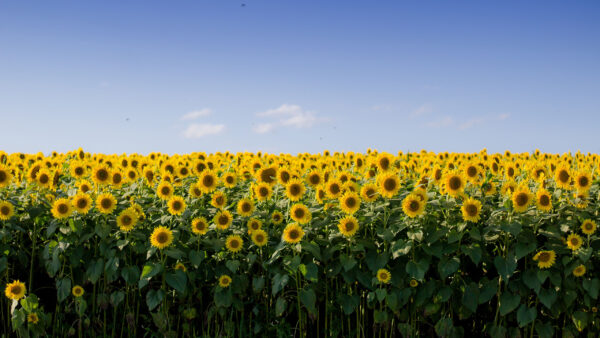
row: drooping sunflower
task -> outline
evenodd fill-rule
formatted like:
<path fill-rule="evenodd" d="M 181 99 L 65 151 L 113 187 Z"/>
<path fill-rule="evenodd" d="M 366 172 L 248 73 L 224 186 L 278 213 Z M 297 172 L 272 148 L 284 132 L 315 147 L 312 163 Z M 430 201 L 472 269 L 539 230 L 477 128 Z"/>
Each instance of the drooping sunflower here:
<path fill-rule="evenodd" d="M 390 282 L 391 278 L 391 273 L 386 269 L 382 269 L 384 268 L 377 270 L 376 276 L 379 282 L 384 284 L 388 284 Z"/>
<path fill-rule="evenodd" d="M 343 192 L 342 187 L 342 182 L 337 178 L 333 178 L 328 181 L 327 182 L 325 186 L 325 191 L 327 196 L 332 199 L 337 199 L 342 193 Z"/>
<path fill-rule="evenodd" d="M 62 219 L 66 218 L 70 216 L 72 212 L 72 207 L 71 202 L 69 199 L 65 198 L 61 198 L 54 201 L 52 211 L 53 216 L 58 219 Z"/>
<path fill-rule="evenodd" d="M 36 312 L 32 312 L 27 315 L 27 319 L 28 323 L 37 324 L 39 321 L 39 317 L 37 313 Z"/>
<path fill-rule="evenodd" d="M 268 240 L 268 236 L 266 232 L 262 229 L 258 229 L 258 230 L 252 232 L 251 237 L 252 240 L 254 244 L 260 247 L 261 247 L 267 244 Z"/>
<path fill-rule="evenodd" d="M 237 235 L 229 235 L 226 240 L 226 246 L 227 250 L 233 253 L 237 253 L 238 252 L 242 249 L 243 245 L 243 241 L 241 237 Z"/>
<path fill-rule="evenodd" d="M 231 284 L 232 280 L 230 276 L 226 275 L 221 275 L 219 279 L 219 286 L 222 288 L 227 288 Z"/>
<path fill-rule="evenodd" d="M 551 210 L 552 208 L 552 204 L 551 197 L 550 193 L 546 190 L 542 188 L 537 191 L 536 196 L 536 205 L 538 209 L 547 212 Z"/>
<path fill-rule="evenodd" d="M 19 281 L 20 280 L 15 280 L 11 283 L 7 284 L 6 288 L 5 289 L 5 296 L 10 299 L 14 300 L 18 300 L 24 297 L 26 290 L 25 284 Z"/>
<path fill-rule="evenodd" d="M 590 189 L 592 182 L 591 174 L 586 171 L 579 171 L 579 172 L 575 174 L 574 180 L 574 184 L 577 190 L 580 191 L 587 191 Z"/>
<path fill-rule="evenodd" d="M 193 218 L 191 225 L 192 232 L 197 235 L 203 235 L 207 233 L 208 229 L 208 224 L 207 220 L 203 217 Z"/>
<path fill-rule="evenodd" d="M 96 165 L 93 169 L 92 175 L 92 179 L 95 183 L 99 185 L 108 184 L 110 181 L 111 177 L 109 169 L 106 166 L 102 165 Z"/>
<path fill-rule="evenodd" d="M 548 268 L 552 266 L 555 262 L 556 254 L 553 250 L 549 250 L 545 251 L 541 251 L 537 253 L 536 254 L 533 258 L 533 260 L 538 262 L 538 267 L 542 269 Z"/>
<path fill-rule="evenodd" d="M 363 185 L 360 191 L 360 195 L 363 201 L 368 202 L 372 202 L 376 200 L 378 196 L 377 197 L 378 193 L 377 186 L 374 184 L 370 183 Z"/>
<path fill-rule="evenodd" d="M 418 195 L 410 193 L 405 198 L 402 202 L 402 208 L 405 214 L 411 218 L 416 217 L 424 213 L 425 207 L 425 202 L 421 201 L 421 199 Z"/>
<path fill-rule="evenodd" d="M 271 221 L 274 225 L 278 225 L 282 223 L 284 219 L 284 217 L 282 213 L 279 211 L 277 210 L 273 212 L 271 216 Z"/>
<path fill-rule="evenodd" d="M 181 196 L 174 195 L 169 199 L 167 204 L 168 206 L 168 212 L 172 215 L 180 215 L 184 212 L 186 208 L 186 204 L 184 200 Z"/>
<path fill-rule="evenodd" d="M 283 235 L 283 240 L 288 243 L 293 244 L 300 242 L 304 235 L 304 232 L 302 228 L 296 223 L 289 223 L 284 230 Z"/>
<path fill-rule="evenodd" d="M 495 183 L 490 181 L 491 182 L 488 182 L 482 187 L 484 192 L 485 196 L 491 196 L 495 195 L 497 191 Z"/>
<path fill-rule="evenodd" d="M 200 175 L 198 181 L 199 186 L 201 190 L 205 193 L 209 193 L 215 190 L 218 184 L 218 178 L 214 171 L 210 170 L 204 170 Z"/>
<path fill-rule="evenodd" d="M 292 201 L 297 201 L 301 199 L 304 194 L 306 190 L 306 189 L 303 183 L 298 179 L 294 178 L 289 180 L 285 187 L 285 192 L 288 199 Z"/>
<path fill-rule="evenodd" d="M 518 212 L 525 212 L 530 204 L 532 200 L 532 195 L 527 186 L 521 185 L 513 192 L 512 197 L 512 201 L 514 210 Z"/>
<path fill-rule="evenodd" d="M 501 188 L 501 194 L 505 196 L 512 196 L 512 195 L 515 191 L 517 189 L 517 185 L 515 181 L 510 180 L 505 182 L 504 182 Z"/>
<path fill-rule="evenodd" d="M 157 226 L 153 231 L 150 237 L 150 241 L 152 246 L 162 250 L 163 249 L 171 245 L 173 241 L 173 234 L 171 230 L 163 226 Z"/>
<path fill-rule="evenodd" d="M 0 188 L 6 187 L 7 186 L 11 183 L 12 177 L 13 176 L 9 168 L 1 164 L 0 165 Z"/>
<path fill-rule="evenodd" d="M 357 219 L 355 217 L 351 216 L 346 216 L 343 218 L 339 220 L 338 227 L 339 231 L 345 236 L 347 237 L 351 237 L 357 232 L 359 228 L 359 224 Z"/>
<path fill-rule="evenodd" d="M 99 195 L 96 199 L 96 206 L 102 214 L 109 214 L 113 212 L 117 205 L 117 201 L 116 199 L 112 194 L 108 193 L 106 193 Z"/>
<path fill-rule="evenodd" d="M 184 272 L 188 271 L 187 270 L 186 266 L 183 263 L 180 262 L 176 263 L 176 264 L 174 268 L 176 270 L 180 270 Z"/>
<path fill-rule="evenodd" d="M 587 235 L 591 235 L 595 232 L 597 227 L 596 223 L 593 220 L 589 219 L 585 219 L 581 225 L 581 229 L 583 233 Z"/>
<path fill-rule="evenodd" d="M 251 199 L 247 198 L 243 198 L 237 202 L 237 213 L 242 216 L 247 217 L 251 216 L 255 209 L 254 203 Z"/>
<path fill-rule="evenodd" d="M 256 218 L 250 218 L 247 223 L 248 232 L 251 233 L 257 230 L 261 229 L 262 225 L 262 221 Z"/>
<path fill-rule="evenodd" d="M 586 268 L 585 265 L 579 265 L 572 272 L 574 276 L 579 277 L 583 276 L 586 272 Z"/>
<path fill-rule="evenodd" d="M 476 222 L 480 221 L 481 211 L 481 202 L 473 198 L 469 198 L 463 202 L 461 209 L 463 218 L 465 221 Z"/>
<path fill-rule="evenodd" d="M 309 209 L 304 204 L 298 203 L 293 205 L 290 209 L 290 217 L 295 221 L 302 225 L 308 223 L 312 219 L 312 215 Z"/>
<path fill-rule="evenodd" d="M 92 206 L 92 201 L 91 197 L 87 194 L 81 192 L 72 197 L 72 205 L 78 213 L 83 214 L 87 214 L 90 209 Z"/>
<path fill-rule="evenodd" d="M 0 220 L 9 220 L 14 214 L 14 207 L 10 202 L 6 201 L 0 201 Z"/>
<path fill-rule="evenodd" d="M 388 172 L 378 176 L 377 180 L 379 189 L 378 188 L 379 194 L 385 198 L 390 198 L 394 197 L 399 190 L 401 184 L 400 179 L 396 173 L 392 172 Z"/>
<path fill-rule="evenodd" d="M 174 190 L 172 184 L 168 182 L 163 180 L 159 184 L 156 189 L 156 193 L 159 198 L 163 200 L 168 200 L 172 197 Z"/>
<path fill-rule="evenodd" d="M 80 285 L 75 285 L 72 289 L 72 293 L 74 297 L 78 298 L 82 296 L 84 294 L 84 290 L 83 287 L 79 286 Z"/>
<path fill-rule="evenodd" d="M 213 221 L 216 225 L 218 229 L 223 230 L 228 229 L 231 224 L 233 220 L 233 218 L 231 214 L 228 210 L 221 210 L 215 215 Z"/>
<path fill-rule="evenodd" d="M 360 208 L 361 200 L 359 195 L 355 192 L 350 191 L 343 194 L 341 198 L 339 199 L 339 203 L 341 210 L 347 214 L 354 214 Z"/>
<path fill-rule="evenodd" d="M 267 183 L 263 182 L 257 184 L 254 188 L 254 194 L 257 200 L 261 201 L 265 201 L 271 198 L 272 194 L 273 191 L 271 186 Z"/>
<path fill-rule="evenodd" d="M 122 211 L 117 218 L 117 225 L 122 231 L 127 232 L 132 230 L 135 226 L 138 220 L 138 215 L 135 211 L 135 210 L 130 208 Z"/>
<path fill-rule="evenodd" d="M 446 174 L 443 179 L 445 191 L 448 195 L 455 197 L 459 196 L 463 191 L 465 187 L 466 183 L 464 178 L 459 172 L 455 171 L 451 171 Z"/>
<path fill-rule="evenodd" d="M 568 248 L 574 251 L 578 250 L 582 245 L 583 243 L 582 237 L 577 234 L 570 234 L 567 238 L 566 243 Z"/>

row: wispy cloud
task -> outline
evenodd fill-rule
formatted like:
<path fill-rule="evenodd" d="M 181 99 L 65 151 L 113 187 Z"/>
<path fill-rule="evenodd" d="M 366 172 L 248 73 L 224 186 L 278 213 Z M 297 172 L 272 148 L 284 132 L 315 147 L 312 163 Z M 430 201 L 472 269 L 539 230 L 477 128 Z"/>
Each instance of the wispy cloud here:
<path fill-rule="evenodd" d="M 194 120 L 199 118 L 208 116 L 212 114 L 212 110 L 208 108 L 203 108 L 203 109 L 195 111 L 190 112 L 186 114 L 181 117 L 181 120 Z"/>
<path fill-rule="evenodd" d="M 410 112 L 410 117 L 419 117 L 427 114 L 432 112 L 433 110 L 432 104 L 426 103 L 416 109 Z"/>
<path fill-rule="evenodd" d="M 501 120 L 505 120 L 509 118 L 510 116 L 510 114 L 508 113 L 502 113 L 497 116 L 497 119 L 503 121 Z"/>
<path fill-rule="evenodd" d="M 193 139 L 199 138 L 210 135 L 215 135 L 223 132 L 225 128 L 225 124 L 212 124 L 208 123 L 202 124 L 198 124 L 194 123 L 194 124 L 189 125 L 183 133 L 184 138 Z"/>
<path fill-rule="evenodd" d="M 283 104 L 277 108 L 276 108 L 257 113 L 256 116 L 264 118 L 271 118 L 271 122 L 262 123 L 253 128 L 254 132 L 262 134 L 263 133 L 267 133 L 279 126 L 301 128 L 308 128 L 313 126 L 320 122 L 326 121 L 326 118 L 318 117 L 316 113 L 317 112 L 304 110 L 300 105 Z"/>
<path fill-rule="evenodd" d="M 426 126 L 432 128 L 439 128 L 448 127 L 454 124 L 454 119 L 450 116 L 442 116 L 427 123 Z"/>

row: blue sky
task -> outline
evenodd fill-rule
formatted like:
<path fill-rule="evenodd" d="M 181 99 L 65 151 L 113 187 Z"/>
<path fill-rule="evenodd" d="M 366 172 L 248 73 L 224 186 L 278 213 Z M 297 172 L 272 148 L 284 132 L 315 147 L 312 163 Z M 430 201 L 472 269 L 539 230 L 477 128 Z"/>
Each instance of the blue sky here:
<path fill-rule="evenodd" d="M 89 152 L 122 153 L 217 151 L 317 152 L 327 149 L 334 151 L 364 151 L 369 147 L 392 152 L 426 150 L 471 152 L 486 147 L 490 152 L 535 150 L 557 153 L 569 151 L 600 152 L 597 133 L 600 116 L 600 1 L 230 1 L 52 1 L 0 1 L 0 148 L 8 152 L 66 151 L 82 147 Z"/>

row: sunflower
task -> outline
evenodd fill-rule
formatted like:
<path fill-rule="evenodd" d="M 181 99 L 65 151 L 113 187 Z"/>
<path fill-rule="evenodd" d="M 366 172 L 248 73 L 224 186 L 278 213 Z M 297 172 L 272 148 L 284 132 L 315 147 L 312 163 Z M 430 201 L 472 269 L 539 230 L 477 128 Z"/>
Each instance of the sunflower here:
<path fill-rule="evenodd" d="M 12 178 L 12 174 L 10 170 L 5 166 L 1 164 L 0 165 L 0 188 L 2 188 L 8 186 L 11 182 Z"/>
<path fill-rule="evenodd" d="M 587 191 L 590 189 L 592 181 L 591 175 L 587 172 L 583 171 L 579 171 L 581 172 L 576 173 L 574 180 L 575 186 L 576 187 L 578 191 Z"/>
<path fill-rule="evenodd" d="M 5 220 L 5 221 L 11 218 L 14 214 L 14 209 L 13 205 L 9 202 L 7 201 L 0 201 L 0 220 Z"/>
<path fill-rule="evenodd" d="M 176 264 L 174 268 L 176 270 L 180 270 L 184 272 L 188 271 L 187 270 L 186 266 L 183 263 L 180 262 L 176 263 Z"/>
<path fill-rule="evenodd" d="M 501 194 L 505 196 L 512 196 L 513 192 L 517 189 L 517 185 L 516 182 L 512 181 L 507 181 L 505 182 L 504 182 L 501 188 Z"/>
<path fill-rule="evenodd" d="M 546 251 L 541 251 L 537 253 L 536 254 L 533 258 L 534 261 L 538 261 L 538 267 L 543 269 L 551 267 L 554 264 L 556 256 L 555 252 L 553 250 L 550 250 Z"/>
<path fill-rule="evenodd" d="M 424 213 L 425 208 L 425 204 L 418 195 L 410 193 L 412 194 L 407 195 L 402 202 L 402 208 L 405 214 L 411 218 L 416 217 Z"/>
<path fill-rule="evenodd" d="M 529 190 L 526 186 L 520 186 L 513 192 L 512 197 L 512 201 L 514 210 L 518 212 L 525 212 L 532 200 L 532 196 Z"/>
<path fill-rule="evenodd" d="M 120 213 L 120 214 L 117 218 L 117 225 L 122 231 L 127 232 L 132 230 L 136 224 L 138 220 L 138 216 L 137 212 L 133 209 L 129 208 L 131 209 L 126 209 Z"/>
<path fill-rule="evenodd" d="M 203 235 L 207 233 L 208 229 L 208 224 L 207 220 L 203 217 L 193 218 L 191 225 L 192 232 L 197 235 Z"/>
<path fill-rule="evenodd" d="M 84 180 L 84 181 L 79 182 L 78 186 L 78 190 L 83 193 L 86 193 L 92 190 L 92 186 L 89 182 Z"/>
<path fill-rule="evenodd" d="M 256 178 L 258 182 L 265 183 L 266 183 L 270 185 L 274 185 L 277 181 L 277 168 L 275 167 L 266 167 L 259 169 L 256 174 Z"/>
<path fill-rule="evenodd" d="M 188 192 L 191 197 L 196 198 L 201 197 L 203 193 L 198 183 L 194 184 L 191 184 Z"/>
<path fill-rule="evenodd" d="M 148 166 L 149 167 L 144 168 L 142 174 L 143 177 L 145 182 L 149 185 L 152 186 L 154 183 L 155 177 L 156 177 L 154 169 Z"/>
<path fill-rule="evenodd" d="M 263 182 L 261 182 L 254 187 L 254 196 L 255 194 L 257 200 L 261 201 L 265 201 L 271 198 L 272 194 L 273 191 L 271 186 L 267 183 Z"/>
<path fill-rule="evenodd" d="M 72 205 L 75 209 L 75 210 L 81 214 L 87 214 L 89 210 L 92 206 L 92 200 L 90 196 L 84 193 L 81 193 L 81 192 L 72 197 Z"/>
<path fill-rule="evenodd" d="M 136 169 L 132 168 L 131 168 L 126 171 L 126 177 L 129 182 L 134 182 L 138 179 L 139 175 L 138 171 Z"/>
<path fill-rule="evenodd" d="M 588 235 L 592 235 L 596 230 L 597 226 L 595 222 L 589 219 L 585 219 L 587 220 L 584 220 L 581 226 L 581 229 L 584 234 Z"/>
<path fill-rule="evenodd" d="M 228 210 L 221 210 L 215 215 L 213 221 L 216 225 L 218 229 L 223 230 L 227 229 L 231 225 L 233 218 L 231 214 Z"/>
<path fill-rule="evenodd" d="M 413 287 L 414 288 L 418 286 L 419 284 L 417 280 L 413 279 L 411 279 L 411 281 L 409 283 L 410 287 Z"/>
<path fill-rule="evenodd" d="M 24 297 L 26 290 L 25 284 L 19 281 L 20 280 L 16 280 L 11 283 L 7 284 L 7 285 L 5 289 L 5 296 L 10 299 L 14 300 L 18 300 Z"/>
<path fill-rule="evenodd" d="M 117 188 L 121 187 L 124 182 L 124 178 L 122 172 L 119 170 L 113 170 L 111 174 L 110 184 L 115 188 Z"/>
<path fill-rule="evenodd" d="M 221 275 L 219 278 L 219 286 L 222 288 L 226 288 L 231 284 L 232 280 L 230 276 L 226 275 Z"/>
<path fill-rule="evenodd" d="M 377 197 L 378 192 L 377 187 L 375 184 L 369 183 L 363 186 L 360 190 L 360 195 L 362 200 L 366 202 L 372 202 L 376 200 L 378 196 Z"/>
<path fill-rule="evenodd" d="M 304 232 L 302 228 L 296 223 L 290 223 L 292 224 L 288 224 L 284 230 L 283 235 L 283 240 L 288 243 L 294 244 L 300 242 L 304 235 Z"/>
<path fill-rule="evenodd" d="M 335 178 L 333 178 L 326 183 L 325 187 L 325 191 L 327 196 L 332 199 L 337 199 L 342 193 L 342 183 L 339 179 Z"/>
<path fill-rule="evenodd" d="M 229 235 L 226 240 L 226 249 L 233 253 L 236 253 L 242 249 L 243 245 L 243 241 L 241 237 L 237 235 Z"/>
<path fill-rule="evenodd" d="M 358 221 L 355 217 L 351 216 L 346 216 L 339 221 L 338 226 L 339 231 L 345 236 L 347 237 L 351 237 L 358 231 L 359 227 Z"/>
<path fill-rule="evenodd" d="M 551 210 L 552 208 L 552 204 L 551 197 L 550 193 L 546 190 L 542 188 L 537 191 L 536 196 L 536 204 L 537 208 L 543 211 L 547 212 Z"/>
<path fill-rule="evenodd" d="M 78 298 L 82 296 L 84 294 L 84 290 L 83 287 L 79 286 L 80 285 L 75 285 L 72 289 L 72 293 L 74 297 Z"/>
<path fill-rule="evenodd" d="M 324 181 L 320 172 L 315 170 L 311 170 L 306 177 L 307 182 L 311 187 L 315 188 L 320 185 Z"/>
<path fill-rule="evenodd" d="M 468 180 L 472 182 L 476 182 L 479 178 L 480 173 L 480 169 L 476 163 L 470 162 L 472 163 L 467 163 L 464 167 L 463 171 L 464 177 Z"/>
<path fill-rule="evenodd" d="M 556 169 L 555 174 L 555 182 L 558 187 L 564 189 L 568 189 L 570 188 L 572 176 L 569 167 L 564 165 L 561 165 Z"/>
<path fill-rule="evenodd" d="M 392 155 L 388 153 L 382 152 L 383 153 L 379 153 L 375 161 L 377 168 L 380 172 L 385 172 L 391 170 L 394 159 Z"/>
<path fill-rule="evenodd" d="M 261 247 L 267 244 L 268 240 L 268 236 L 266 232 L 262 229 L 258 229 L 258 230 L 252 232 L 251 237 L 252 240 L 254 244 L 260 247 Z"/>
<path fill-rule="evenodd" d="M 168 206 L 168 212 L 172 215 L 180 215 L 184 212 L 186 208 L 186 204 L 184 200 L 181 196 L 179 196 L 173 195 L 169 200 L 167 204 Z"/>
<path fill-rule="evenodd" d="M 386 269 L 382 269 L 384 268 L 377 270 L 376 276 L 379 282 L 384 284 L 388 284 L 389 283 L 391 279 L 391 275 L 389 271 Z"/>
<path fill-rule="evenodd" d="M 390 198 L 394 197 L 400 188 L 401 183 L 399 178 L 397 174 L 391 172 L 384 174 L 380 175 L 377 180 L 379 184 L 379 194 L 385 198 Z"/>
<path fill-rule="evenodd" d="M 355 192 L 346 192 L 341 198 L 340 196 L 339 202 L 341 210 L 347 214 L 353 214 L 360 208 L 361 200 L 359 195 Z"/>
<path fill-rule="evenodd" d="M 156 193 L 159 198 L 163 200 L 169 200 L 173 194 L 174 190 L 172 184 L 164 180 L 159 183 L 159 184 L 156 189 Z"/>
<path fill-rule="evenodd" d="M 33 312 L 34 313 L 29 313 L 27 316 L 27 321 L 28 323 L 37 324 L 39 321 L 39 315 L 38 317 L 37 313 Z"/>
<path fill-rule="evenodd" d="M 462 175 L 455 171 L 451 171 L 445 175 L 444 179 L 445 187 L 445 192 L 449 195 L 455 197 L 459 196 L 464 190 L 466 184 L 465 180 Z"/>
<path fill-rule="evenodd" d="M 292 175 L 289 169 L 290 168 L 285 168 L 280 168 L 277 173 L 277 178 L 280 184 L 286 186 L 290 179 L 291 179 Z"/>
<path fill-rule="evenodd" d="M 478 200 L 472 198 L 468 198 L 468 199 L 464 201 L 461 208 L 463 219 L 466 221 L 477 222 L 480 220 L 481 206 L 481 202 Z"/>
<path fill-rule="evenodd" d="M 211 170 L 204 170 L 200 175 L 198 181 L 199 186 L 201 190 L 205 193 L 209 193 L 215 190 L 217 186 L 218 182 L 218 178 L 216 174 Z"/>
<path fill-rule="evenodd" d="M 567 247 L 572 250 L 574 251 L 578 249 L 582 246 L 583 242 L 582 237 L 577 234 L 570 234 L 567 238 L 566 243 L 567 241 Z"/>
<path fill-rule="evenodd" d="M 586 267 L 584 265 L 580 265 L 576 267 L 572 272 L 574 276 L 579 277 L 583 276 L 586 272 Z"/>
<path fill-rule="evenodd" d="M 237 202 L 237 213 L 242 216 L 247 217 L 251 216 L 255 209 L 254 203 L 251 199 L 245 198 L 242 199 Z"/>
<path fill-rule="evenodd" d="M 251 233 L 257 230 L 261 229 L 262 225 L 262 221 L 258 219 L 254 218 L 250 218 L 247 223 L 248 232 Z"/>
<path fill-rule="evenodd" d="M 106 193 L 99 195 L 96 199 L 96 206 L 99 210 L 101 213 L 108 214 L 112 213 L 116 207 L 117 203 L 116 199 L 112 194 L 108 193 Z"/>
<path fill-rule="evenodd" d="M 153 231 L 150 237 L 150 241 L 152 246 L 159 249 L 163 249 L 171 245 L 173 241 L 173 234 L 171 230 L 163 226 L 157 226 Z"/>
<path fill-rule="evenodd" d="M 285 191 L 287 198 L 291 200 L 292 201 L 297 201 L 301 199 L 304 194 L 306 189 L 303 183 L 298 179 L 294 178 L 289 180 L 285 187 Z"/>
<path fill-rule="evenodd" d="M 70 172 L 73 177 L 79 179 L 83 178 L 86 175 L 87 169 L 84 163 L 80 161 L 74 161 L 70 163 Z"/>
<path fill-rule="evenodd" d="M 94 167 L 92 175 L 92 179 L 95 183 L 99 185 L 108 184 L 110 181 L 111 176 L 109 170 L 106 166 L 102 165 L 96 165 L 98 166 Z"/>
<path fill-rule="evenodd" d="M 290 209 L 290 217 L 295 221 L 302 225 L 308 223 L 312 219 L 312 215 L 309 209 L 304 204 L 298 203 L 293 205 Z"/>
<path fill-rule="evenodd" d="M 58 219 L 62 219 L 66 218 L 70 216 L 72 212 L 72 208 L 71 201 L 65 198 L 61 198 L 54 201 L 52 211 L 51 211 L 54 217 Z"/>
<path fill-rule="evenodd" d="M 277 210 L 273 212 L 271 216 L 271 220 L 274 225 L 278 225 L 282 223 L 284 218 L 282 213 L 279 211 Z"/>
<path fill-rule="evenodd" d="M 229 188 L 233 188 L 237 183 L 237 177 L 235 173 L 231 172 L 227 172 L 221 178 L 225 187 Z"/>
<path fill-rule="evenodd" d="M 37 184 L 41 187 L 46 188 L 50 188 L 52 185 L 52 176 L 49 170 L 42 168 L 38 173 L 36 177 Z"/>

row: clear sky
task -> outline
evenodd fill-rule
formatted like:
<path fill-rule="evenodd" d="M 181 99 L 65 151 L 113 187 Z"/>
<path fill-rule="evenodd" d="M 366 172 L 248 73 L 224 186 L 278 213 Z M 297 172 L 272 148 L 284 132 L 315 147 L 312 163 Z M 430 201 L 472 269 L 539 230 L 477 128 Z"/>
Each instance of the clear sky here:
<path fill-rule="evenodd" d="M 42 1 L 0 0 L 0 148 L 8 152 L 66 151 L 82 147 L 89 152 L 124 153 L 215 151 L 319 152 L 323 150 L 363 152 L 369 147 L 392 152 L 426 150 L 471 152 L 486 147 L 490 152 L 539 150 L 556 153 L 569 151 L 600 152 L 600 1 L 259 1 L 255 0 L 165 1 Z"/>

